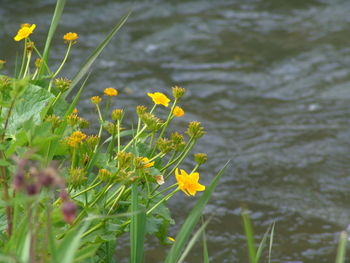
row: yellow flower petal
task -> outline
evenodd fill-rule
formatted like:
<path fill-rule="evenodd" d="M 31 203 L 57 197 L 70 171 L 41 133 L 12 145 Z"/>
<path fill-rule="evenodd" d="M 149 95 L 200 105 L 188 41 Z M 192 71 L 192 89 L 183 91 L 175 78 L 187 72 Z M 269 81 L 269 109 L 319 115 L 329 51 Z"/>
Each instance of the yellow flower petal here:
<path fill-rule="evenodd" d="M 177 117 L 182 117 L 185 113 L 183 109 L 181 107 L 177 106 L 176 106 L 173 111 L 174 116 Z"/>
<path fill-rule="evenodd" d="M 168 107 L 170 100 L 165 94 L 158 92 L 154 92 L 156 93 L 147 93 L 148 96 L 151 97 L 154 103 L 157 104 L 164 105 L 162 106 Z"/>
<path fill-rule="evenodd" d="M 116 89 L 112 88 L 107 88 L 104 90 L 104 94 L 108 96 L 116 96 L 118 95 L 118 91 Z"/>
<path fill-rule="evenodd" d="M 175 176 L 178 183 L 179 188 L 187 195 L 189 196 L 190 195 L 194 196 L 195 195 L 197 191 L 203 191 L 205 190 L 205 186 L 198 183 L 199 177 L 199 173 L 195 172 L 190 174 L 186 174 L 188 173 L 182 169 L 181 169 L 179 174 L 179 170 L 178 167 L 175 171 Z"/>
<path fill-rule="evenodd" d="M 21 28 L 19 29 L 17 34 L 14 38 L 15 41 L 21 41 L 21 40 L 26 38 L 30 35 L 31 35 L 34 30 L 36 27 L 36 25 L 35 24 L 29 25 L 31 24 L 22 24 Z"/>
<path fill-rule="evenodd" d="M 142 158 L 142 160 L 144 165 L 143 168 L 148 168 L 154 166 L 154 162 L 155 164 L 154 160 L 153 162 L 149 162 L 150 160 L 146 157 Z"/>
<path fill-rule="evenodd" d="M 64 40 L 67 41 L 74 41 L 78 39 L 79 38 L 77 33 L 69 32 L 70 33 L 66 33 L 63 37 Z"/>

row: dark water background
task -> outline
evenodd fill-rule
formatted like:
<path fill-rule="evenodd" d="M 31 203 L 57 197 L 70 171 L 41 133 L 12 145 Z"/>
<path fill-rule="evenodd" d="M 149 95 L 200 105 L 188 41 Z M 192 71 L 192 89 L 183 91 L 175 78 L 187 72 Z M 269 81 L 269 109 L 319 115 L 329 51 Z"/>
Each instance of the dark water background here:
<path fill-rule="evenodd" d="M 229 158 L 232 162 L 205 212 L 215 217 L 207 231 L 211 262 L 248 262 L 239 207 L 243 204 L 249 208 L 259 239 L 272 221 L 276 222 L 273 262 L 334 262 L 338 235 L 350 222 L 350 155 L 350 0 L 227 0 L 205 1 L 196 0 L 102 1 L 70 0 L 67 4 L 51 53 L 51 63 L 59 64 L 66 48 L 60 37 L 68 31 L 79 32 L 80 38 L 62 75 L 72 77 L 87 56 L 108 32 L 120 17 L 132 7 L 134 11 L 128 22 L 94 65 L 93 71 L 79 109 L 83 115 L 93 119 L 94 113 L 88 99 L 102 92 L 104 88 L 112 86 L 119 90 L 118 103 L 132 115 L 136 105 L 150 103 L 145 93 L 156 91 L 170 93 L 170 87 L 177 83 L 189 91 L 182 104 L 186 112 L 185 117 L 176 121 L 176 129 L 183 131 L 190 120 L 200 120 L 206 128 L 207 135 L 200 141 L 196 151 L 208 152 L 209 162 L 200 170 L 204 184 L 208 182 Z M 0 59 L 8 60 L 7 67 L 13 66 L 13 60 L 22 47 L 12 39 L 21 23 L 36 23 L 37 28 L 32 38 L 39 43 L 46 36 L 54 6 L 54 1 L 0 0 Z M 179 225 L 193 204 L 185 195 L 179 194 L 171 203 L 172 211 Z M 153 239 L 147 246 L 146 262 L 161 262 L 166 250 Z M 200 245 L 188 256 L 188 262 L 202 262 Z M 122 247 L 118 251 L 127 258 L 126 248 Z M 185 165 L 189 170 L 194 164 L 189 160 Z M 171 234 L 176 235 L 176 227 Z"/>

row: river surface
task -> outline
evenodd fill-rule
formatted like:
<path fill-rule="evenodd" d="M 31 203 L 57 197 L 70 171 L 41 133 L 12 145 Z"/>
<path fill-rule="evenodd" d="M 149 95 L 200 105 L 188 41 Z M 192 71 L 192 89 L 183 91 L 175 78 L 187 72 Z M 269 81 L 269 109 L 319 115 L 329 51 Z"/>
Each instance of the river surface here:
<path fill-rule="evenodd" d="M 208 133 L 199 141 L 196 151 L 208 153 L 209 161 L 200 169 L 202 181 L 207 184 L 229 158 L 230 164 L 205 212 L 214 217 L 207 231 L 211 262 L 247 262 L 247 253 L 239 209 L 243 205 L 250 209 L 258 240 L 271 222 L 276 222 L 275 237 L 272 256 L 273 262 L 310 263 L 334 262 L 338 235 L 350 222 L 350 29 L 350 1 L 346 0 L 206 0 L 93 1 L 81 0 L 70 0 L 67 5 L 51 51 L 51 63 L 58 65 L 66 50 L 61 38 L 65 32 L 79 32 L 80 38 L 62 75 L 72 77 L 79 66 L 123 14 L 132 8 L 133 12 L 127 23 L 109 45 L 95 64 L 79 109 L 82 114 L 90 119 L 95 114 L 89 102 L 90 96 L 100 94 L 105 87 L 116 87 L 120 92 L 119 105 L 127 108 L 128 116 L 132 116 L 136 105 L 150 103 L 147 92 L 161 91 L 169 94 L 171 85 L 177 84 L 187 88 L 187 94 L 182 103 L 187 115 L 175 121 L 176 129 L 183 131 L 188 121 L 200 120 Z M 21 49 L 20 45 L 12 40 L 20 24 L 25 22 L 38 24 L 32 39 L 41 42 L 48 29 L 55 1 L 0 0 L 0 59 L 8 60 L 7 67 L 13 66 L 13 59 Z M 174 237 L 185 215 L 195 203 L 181 193 L 170 203 L 177 222 L 171 233 Z M 146 262 L 160 262 L 167 251 L 154 240 L 147 245 Z M 186 262 L 201 262 L 201 247 L 197 245 Z M 194 163 L 187 161 L 185 168 L 190 170 Z M 126 259 L 128 253 L 121 253 Z"/>

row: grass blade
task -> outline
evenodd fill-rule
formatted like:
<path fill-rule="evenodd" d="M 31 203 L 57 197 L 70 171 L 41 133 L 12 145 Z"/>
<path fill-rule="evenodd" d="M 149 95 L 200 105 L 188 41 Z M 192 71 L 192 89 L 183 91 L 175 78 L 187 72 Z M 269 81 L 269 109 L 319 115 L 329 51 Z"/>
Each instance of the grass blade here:
<path fill-rule="evenodd" d="M 274 235 L 275 221 L 272 226 L 271 232 L 270 235 L 270 239 L 269 250 L 268 259 L 268 263 L 271 263 L 271 257 L 272 251 L 273 241 Z"/>
<path fill-rule="evenodd" d="M 145 229 L 146 221 L 146 216 L 145 211 L 141 211 L 138 202 L 138 196 L 137 185 L 133 183 L 132 188 L 132 196 L 131 211 L 133 214 L 131 220 L 130 230 L 131 250 L 130 263 L 142 263 L 142 261 L 144 246 Z"/>
<path fill-rule="evenodd" d="M 50 48 L 51 42 L 62 15 L 66 1 L 67 0 L 57 0 L 55 9 L 51 23 L 45 45 L 43 56 L 43 60 L 48 64 L 48 59 Z M 41 75 L 42 75 L 45 67 L 41 67 L 39 74 L 39 80 Z"/>
<path fill-rule="evenodd" d="M 204 233 L 204 231 L 210 220 L 209 218 L 207 221 L 203 223 L 199 229 L 198 229 L 189 242 L 181 256 L 177 263 L 182 263 L 185 259 L 188 254 L 196 242 L 199 238 L 202 233 Z"/>
<path fill-rule="evenodd" d="M 255 262 L 259 263 L 258 262 L 260 261 L 260 258 L 266 246 L 266 242 L 270 232 L 270 248 L 271 250 L 272 246 L 271 239 L 272 237 L 270 231 L 271 233 L 273 231 L 274 223 L 272 223 L 268 228 L 263 237 L 263 238 L 260 243 L 256 253 Z"/>
<path fill-rule="evenodd" d="M 73 229 L 67 233 L 57 249 L 57 253 L 59 256 L 59 260 L 56 261 L 58 262 L 71 263 L 74 261 L 75 254 L 77 253 L 82 237 L 83 233 L 85 232 L 88 227 L 90 223 L 86 222 L 82 227 L 77 227 Z"/>
<path fill-rule="evenodd" d="M 203 263 L 209 263 L 209 256 L 207 244 L 206 234 L 204 230 L 202 233 L 203 241 Z"/>
<path fill-rule="evenodd" d="M 245 234 L 246 235 L 247 243 L 249 258 L 249 262 L 252 263 L 256 263 L 255 258 L 256 260 L 256 250 L 254 236 L 252 224 L 249 216 L 249 212 L 246 210 L 244 209 L 243 208 L 241 213 L 243 221 Z"/>
<path fill-rule="evenodd" d="M 185 221 L 178 234 L 175 242 L 171 248 L 165 260 L 165 263 L 175 263 L 179 257 L 181 252 L 185 246 L 193 230 L 200 218 L 205 207 L 211 196 L 227 166 L 229 162 L 227 162 L 207 188 L 192 210 L 190 214 Z"/>
<path fill-rule="evenodd" d="M 339 238 L 338 248 L 336 258 L 336 263 L 344 263 L 345 261 L 346 251 L 347 241 L 348 235 L 346 231 L 342 231 Z"/>
<path fill-rule="evenodd" d="M 69 89 L 64 95 L 65 99 L 75 86 L 83 77 L 88 71 L 93 63 L 103 50 L 113 37 L 119 30 L 124 24 L 127 20 L 131 13 L 131 11 L 130 11 L 119 20 L 121 21 L 118 22 L 107 36 L 94 51 L 90 56 L 85 62 L 73 79 Z"/>

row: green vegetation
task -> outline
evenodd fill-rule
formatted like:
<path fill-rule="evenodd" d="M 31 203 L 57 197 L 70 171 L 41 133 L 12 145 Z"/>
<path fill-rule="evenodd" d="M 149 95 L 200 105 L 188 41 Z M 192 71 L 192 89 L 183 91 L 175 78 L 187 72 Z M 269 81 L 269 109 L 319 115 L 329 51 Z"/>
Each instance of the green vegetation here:
<path fill-rule="evenodd" d="M 133 126 L 122 108 L 116 108 L 118 91 L 112 87 L 91 98 L 91 107 L 96 109 L 96 122 L 99 127 L 97 134 L 86 134 L 90 123 L 79 115 L 76 105 L 86 85 L 91 65 L 126 21 L 130 12 L 121 19 L 80 68 L 72 80 L 60 76 L 61 70 L 69 60 L 70 52 L 79 40 L 79 34 L 70 32 L 63 36 L 62 44 L 68 45 L 66 53 L 57 69 L 50 67 L 49 58 L 51 43 L 65 6 L 65 0 L 58 0 L 43 52 L 39 51 L 34 41 L 36 24 L 23 24 L 13 39 L 23 46 L 23 54 L 13 76 L 0 75 L 0 151 L 1 205 L 0 262 L 115 262 L 116 240 L 126 234 L 130 233 L 130 262 L 143 262 L 144 244 L 147 235 L 154 235 L 170 250 L 164 262 L 182 262 L 209 222 L 205 221 L 190 240 L 191 235 L 201 217 L 203 210 L 223 173 L 223 168 L 207 188 L 199 182 L 200 176 L 197 169 L 208 160 L 204 153 L 194 154 L 195 165 L 190 173 L 180 168 L 196 143 L 205 133 L 199 122 L 190 122 L 185 135 L 178 132 L 168 133 L 168 127 L 185 113 L 179 105 L 186 89 L 176 86 L 172 88 L 172 99 L 160 92 L 148 93 L 147 103 L 152 105 L 150 110 L 145 106 L 137 106 L 138 123 Z M 184 193 L 183 198 L 190 198 L 200 191 L 204 191 L 184 223 L 175 239 L 168 237 L 168 227 L 174 223 L 166 202 L 180 191 Z M 71 101 L 66 100 L 68 94 L 80 85 Z M 155 114 L 167 111 L 167 118 L 163 121 Z M 0 60 L 0 71 L 6 65 L 6 61 Z M 169 185 L 171 177 L 176 178 L 176 184 Z M 134 128 L 125 130 L 124 125 Z"/>

